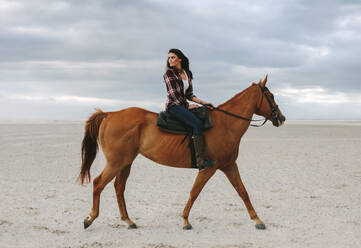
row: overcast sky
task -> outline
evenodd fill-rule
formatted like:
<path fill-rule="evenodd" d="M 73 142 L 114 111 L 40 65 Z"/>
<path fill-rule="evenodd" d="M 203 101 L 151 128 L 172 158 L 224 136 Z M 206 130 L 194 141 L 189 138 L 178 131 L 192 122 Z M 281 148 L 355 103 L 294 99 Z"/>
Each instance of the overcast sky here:
<path fill-rule="evenodd" d="M 276 100 L 284 114 L 290 119 L 361 119 L 361 0 L 280 0 L 268 1 L 246 0 L 222 1 L 200 0 L 196 1 L 136 0 L 123 1 L 119 0 L 48 1 L 42 0 L 0 0 L 0 119 L 54 119 L 85 120 L 98 106 L 105 111 L 113 111 L 132 106 L 139 106 L 155 112 L 163 111 L 166 98 L 166 89 L 162 78 L 169 48 L 179 48 L 188 56 L 194 76 L 194 93 L 201 99 L 219 105 L 256 81 L 269 74 L 268 87 L 276 95 Z"/>

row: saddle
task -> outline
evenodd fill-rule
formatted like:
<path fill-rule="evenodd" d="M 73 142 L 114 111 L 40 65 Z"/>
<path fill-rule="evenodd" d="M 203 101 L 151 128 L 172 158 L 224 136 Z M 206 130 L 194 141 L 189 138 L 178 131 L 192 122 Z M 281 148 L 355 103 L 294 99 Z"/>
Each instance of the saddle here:
<path fill-rule="evenodd" d="M 158 118 L 157 124 L 161 130 L 168 133 L 177 134 L 191 134 L 192 131 L 190 127 L 184 123 L 180 121 L 171 115 L 169 112 L 165 111 L 161 111 Z M 207 130 L 213 127 L 213 125 L 209 112 L 208 108 L 204 106 L 200 107 L 189 110 L 194 114 L 201 120 L 203 128 L 203 130 Z"/>
<path fill-rule="evenodd" d="M 177 134 L 185 134 L 185 136 L 181 143 L 183 143 L 188 136 L 189 141 L 188 146 L 190 150 L 191 156 L 190 161 L 191 159 L 191 168 L 197 168 L 195 154 L 194 145 L 192 141 L 192 128 L 187 125 L 181 121 L 172 116 L 169 112 L 165 111 L 161 111 L 158 118 L 157 124 L 161 130 L 168 133 Z M 189 110 L 193 113 L 201 120 L 202 124 L 203 130 L 207 130 L 213 127 L 213 124 L 209 112 L 208 108 L 205 106 L 201 106 L 203 107 L 196 108 Z"/>

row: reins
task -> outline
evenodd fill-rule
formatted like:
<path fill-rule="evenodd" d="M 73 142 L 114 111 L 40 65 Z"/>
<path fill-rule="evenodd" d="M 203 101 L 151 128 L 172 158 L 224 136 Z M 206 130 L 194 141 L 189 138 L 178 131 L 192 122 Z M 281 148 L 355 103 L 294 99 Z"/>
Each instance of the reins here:
<path fill-rule="evenodd" d="M 235 114 L 219 108 L 217 107 L 212 107 L 212 109 L 222 112 L 226 114 L 234 117 L 237 118 L 248 121 L 252 121 L 256 122 L 258 121 L 262 121 L 264 122 L 260 125 L 250 124 L 250 126 L 255 127 L 260 127 L 264 125 L 271 116 L 272 118 L 275 112 L 276 114 L 276 109 L 268 98 L 266 94 L 264 92 L 264 88 L 262 88 L 258 83 L 259 88 L 260 88 L 262 93 L 262 97 L 261 101 L 260 106 L 262 106 L 263 98 L 265 96 L 267 101 L 269 104 L 272 110 L 271 114 L 266 118 L 263 120 L 257 120 L 251 119 Z M 202 105 L 207 107 L 212 105 L 206 104 L 202 104 Z"/>
<path fill-rule="evenodd" d="M 268 119 L 269 118 L 266 118 L 263 120 L 262 119 L 258 120 L 251 119 L 235 114 L 219 108 L 218 107 L 214 107 L 211 109 L 218 110 L 216 111 L 222 112 L 226 114 L 234 117 L 237 118 L 248 121 L 252 121 L 256 122 L 260 121 L 265 121 L 260 125 L 250 124 L 251 126 L 256 127 L 260 127 L 264 125 Z M 208 106 L 206 105 L 205 105 L 203 106 Z"/>

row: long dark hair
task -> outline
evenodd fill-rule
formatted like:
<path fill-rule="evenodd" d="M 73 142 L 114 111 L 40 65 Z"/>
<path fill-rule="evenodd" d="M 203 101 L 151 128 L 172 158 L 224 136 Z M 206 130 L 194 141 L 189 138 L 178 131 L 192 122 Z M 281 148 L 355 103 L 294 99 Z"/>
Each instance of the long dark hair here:
<path fill-rule="evenodd" d="M 173 53 L 177 55 L 177 57 L 181 59 L 181 68 L 186 72 L 188 77 L 191 79 L 193 79 L 193 75 L 189 68 L 189 59 L 185 56 L 181 50 L 174 48 L 173 48 L 169 50 L 168 54 L 171 53 Z M 168 56 L 167 59 L 167 68 L 175 68 L 171 66 L 170 65 L 168 60 Z"/>

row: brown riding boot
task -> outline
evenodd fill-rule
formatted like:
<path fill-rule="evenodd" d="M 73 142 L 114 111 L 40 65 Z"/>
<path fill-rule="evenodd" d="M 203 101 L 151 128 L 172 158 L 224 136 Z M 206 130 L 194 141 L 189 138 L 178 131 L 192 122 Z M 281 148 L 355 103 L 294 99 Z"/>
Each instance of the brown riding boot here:
<path fill-rule="evenodd" d="M 216 162 L 215 160 L 211 160 L 211 159 L 205 156 L 205 147 L 204 136 L 202 135 L 193 135 L 192 138 L 194 146 L 196 159 L 197 165 L 200 171 L 201 170 L 205 169 L 207 167 L 212 167 Z"/>

